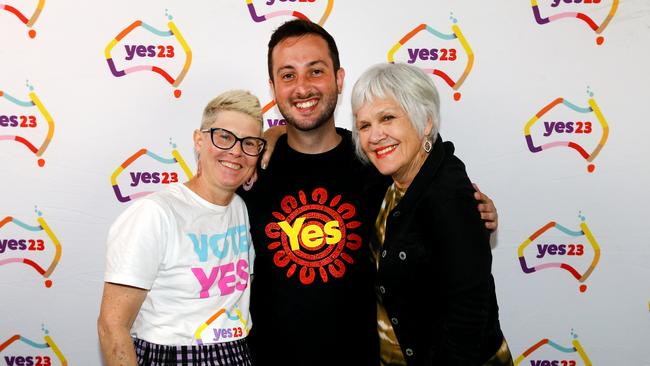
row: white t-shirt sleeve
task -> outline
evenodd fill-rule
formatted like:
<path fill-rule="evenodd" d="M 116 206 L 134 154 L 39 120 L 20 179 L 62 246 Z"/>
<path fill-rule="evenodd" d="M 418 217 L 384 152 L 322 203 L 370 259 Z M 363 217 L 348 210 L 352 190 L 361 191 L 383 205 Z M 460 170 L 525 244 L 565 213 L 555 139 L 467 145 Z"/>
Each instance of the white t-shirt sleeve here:
<path fill-rule="evenodd" d="M 105 281 L 142 288 L 147 290 L 151 289 L 165 255 L 166 244 L 168 234 L 165 229 L 170 227 L 167 221 L 171 218 L 159 204 L 152 200 L 142 199 L 135 202 L 118 217 L 109 230 L 107 242 Z"/>
<path fill-rule="evenodd" d="M 247 231 L 248 229 L 247 236 L 249 248 L 249 273 L 251 277 L 251 281 L 252 279 L 253 274 L 254 276 L 254 263 L 256 255 L 256 253 L 254 249 L 254 245 L 252 240 L 252 236 L 250 232 L 250 225 L 248 212 L 246 207 L 244 203 L 244 205 L 245 220 Z"/>

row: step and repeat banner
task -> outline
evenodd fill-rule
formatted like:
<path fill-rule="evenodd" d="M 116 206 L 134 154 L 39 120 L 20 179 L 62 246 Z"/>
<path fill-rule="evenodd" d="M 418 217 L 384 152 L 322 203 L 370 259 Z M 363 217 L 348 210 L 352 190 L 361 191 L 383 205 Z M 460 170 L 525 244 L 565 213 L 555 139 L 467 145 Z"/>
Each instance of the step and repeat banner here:
<path fill-rule="evenodd" d="M 402 62 L 420 66 L 437 84 L 441 94 L 442 136 L 454 142 L 472 180 L 497 203 L 500 221 L 493 239 L 493 266 L 503 328 L 518 365 L 547 366 L 594 365 L 650 365 L 650 213 L 649 123 L 647 113 L 650 90 L 650 2 L 646 0 L 522 0 L 494 1 L 286 0 L 108 1 L 0 0 L 0 85 L 0 365 L 101 365 L 96 323 L 102 292 L 106 232 L 116 216 L 134 201 L 169 184 L 188 180 L 196 172 L 191 133 L 199 126 L 203 105 L 225 89 L 244 88 L 258 95 L 263 105 L 265 128 L 285 123 L 271 98 L 266 67 L 267 42 L 272 31 L 286 20 L 301 16 L 323 25 L 337 40 L 346 77 L 336 114 L 336 126 L 351 128 L 349 98 L 352 85 L 366 68 L 379 62 Z"/>

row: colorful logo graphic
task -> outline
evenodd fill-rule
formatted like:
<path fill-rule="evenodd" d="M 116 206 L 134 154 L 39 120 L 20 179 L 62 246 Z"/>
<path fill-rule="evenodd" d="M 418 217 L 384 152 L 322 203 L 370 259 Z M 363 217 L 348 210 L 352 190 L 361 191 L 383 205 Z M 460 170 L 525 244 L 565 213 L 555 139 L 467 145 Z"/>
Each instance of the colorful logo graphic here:
<path fill-rule="evenodd" d="M 107 46 L 105 50 L 105 55 L 110 71 L 116 77 L 120 77 L 137 72 L 144 71 L 149 71 L 154 72 L 160 75 L 171 85 L 176 88 L 180 85 L 187 73 L 191 64 L 192 58 L 191 50 L 185 40 L 172 20 L 174 18 L 166 12 L 169 30 L 159 30 L 141 20 L 137 20 L 120 32 Z M 114 49 L 124 38 L 135 30 L 141 28 L 157 37 L 173 37 L 178 41 L 185 56 L 185 60 L 181 70 L 174 78 L 161 67 L 153 65 L 141 64 L 137 61 L 145 62 L 152 59 L 159 63 L 165 63 L 172 67 L 177 63 L 176 61 L 181 53 L 178 47 L 170 43 L 164 44 L 150 44 L 143 40 L 123 45 L 124 50 L 115 59 L 112 54 Z M 114 60 L 125 60 L 122 62 L 131 65 L 119 70 Z M 173 94 L 178 99 L 181 95 L 181 89 L 175 89 Z"/>
<path fill-rule="evenodd" d="M 267 127 L 269 128 L 281 125 L 286 125 L 286 121 L 282 115 L 278 111 L 274 116 L 272 112 L 267 115 L 267 114 L 276 104 L 275 100 L 272 100 L 266 104 L 262 109 L 262 114 L 266 117 Z"/>
<path fill-rule="evenodd" d="M 0 4 L 0 10 L 4 10 L 9 12 L 13 14 L 24 24 L 29 28 L 28 35 L 31 38 L 35 38 L 36 32 L 32 27 L 37 20 L 44 6 L 45 0 L 39 0 L 35 10 L 29 18 L 20 11 L 14 7 L 10 5 L 4 4 Z"/>
<path fill-rule="evenodd" d="M 579 215 L 581 222 L 579 231 L 571 230 L 553 221 L 549 222 L 534 233 L 521 244 L 518 249 L 518 256 L 523 273 L 530 274 L 551 268 L 557 268 L 566 270 L 581 284 L 579 288 L 580 292 L 586 291 L 587 287 L 584 283 L 593 272 L 600 259 L 600 248 L 593 235 L 586 224 L 584 216 Z M 587 262 L 586 257 L 593 256 L 587 268 L 582 274 L 574 266 Z M 556 236 L 545 234 L 551 229 L 555 229 L 564 235 Z M 540 262 L 539 264 L 529 265 L 534 262 Z M 574 263 L 573 265 L 566 262 Z"/>
<path fill-rule="evenodd" d="M 0 221 L 0 229 L 11 223 L 20 229 L 18 230 L 12 230 L 5 228 L 0 237 L 0 266 L 15 263 L 23 263 L 35 269 L 45 279 L 45 285 L 48 289 L 53 283 L 49 278 L 56 267 L 61 257 L 62 248 L 60 243 L 56 236 L 44 219 L 41 212 L 36 209 L 38 225 L 31 225 L 26 223 L 11 216 L 7 216 Z M 53 251 L 47 247 L 53 247 L 54 254 L 52 260 L 45 269 L 34 260 L 24 257 L 24 255 L 37 256 L 43 253 L 47 253 Z"/>
<path fill-rule="evenodd" d="M 45 165 L 45 160 L 41 158 L 51 141 L 54 133 L 54 123 L 52 118 L 34 91 L 34 87 L 27 84 L 29 90 L 28 97 L 29 101 L 20 100 L 1 90 L 0 91 L 0 98 L 8 101 L 14 105 L 23 108 L 35 108 L 41 114 L 38 116 L 31 111 L 23 113 L 15 113 L 11 112 L 7 113 L 0 112 L 0 140 L 13 141 L 19 142 L 24 145 L 38 157 L 37 164 L 41 167 Z M 35 131 L 40 131 L 44 128 L 48 128 L 43 141 L 38 148 L 27 138 L 20 135 L 33 135 Z"/>
<path fill-rule="evenodd" d="M 421 24 L 408 33 L 394 45 L 387 55 L 388 62 L 394 63 L 396 53 L 409 64 L 417 63 L 422 68 L 424 72 L 438 76 L 455 91 L 453 96 L 456 101 L 460 100 L 462 94 L 458 91 L 471 71 L 474 61 L 474 53 L 457 24 L 457 19 L 452 16 L 450 18 L 453 24 L 451 28 L 452 34 L 447 34 L 439 31 L 425 24 Z M 414 41 L 414 36 L 423 31 L 434 36 L 437 40 L 432 44 L 430 40 L 422 43 Z M 450 69 L 461 69 L 463 59 L 466 59 L 462 72 L 455 79 L 450 76 Z M 460 48 L 448 42 L 460 42 Z M 404 47 L 407 52 L 397 52 Z M 410 41 L 409 46 L 406 44 Z"/>
<path fill-rule="evenodd" d="M 287 268 L 287 277 L 292 277 L 297 271 L 300 282 L 307 285 L 315 282 L 317 272 L 322 282 L 328 282 L 330 275 L 336 278 L 342 277 L 346 270 L 346 263 L 353 264 L 353 259 L 345 250 L 355 251 L 360 248 L 363 239 L 353 231 L 361 225 L 360 221 L 353 220 L 356 214 L 356 208 L 351 204 L 341 202 L 341 194 L 330 199 L 328 191 L 323 188 L 315 188 L 309 197 L 303 190 L 299 191 L 297 197 L 289 195 L 284 197 L 280 203 L 281 211 L 275 211 L 271 214 L 279 221 L 267 224 L 265 231 L 268 238 L 275 240 L 268 245 L 268 249 L 275 252 L 273 259 L 275 265 L 281 268 Z"/>
<path fill-rule="evenodd" d="M 532 9 L 536 22 L 540 25 L 544 25 L 557 20 L 568 18 L 579 19 L 585 22 L 595 33 L 599 35 L 596 39 L 596 44 L 601 45 L 604 41 L 604 37 L 600 35 L 608 25 L 616 12 L 620 0 L 612 0 L 611 8 L 606 16 L 599 25 L 589 16 L 584 13 L 601 10 L 598 5 L 602 0 L 548 0 L 542 2 L 545 9 L 541 10 L 537 0 L 531 0 Z M 548 16 L 543 16 L 542 13 L 547 13 L 557 12 L 556 14 Z"/>
<path fill-rule="evenodd" d="M 213 328 L 210 336 L 212 337 L 208 343 L 222 342 L 225 340 L 234 340 L 242 338 L 248 335 L 249 331 L 247 324 L 239 309 L 235 306 L 234 311 L 235 315 L 233 315 L 224 308 L 222 308 L 213 315 L 195 331 L 195 338 L 198 345 L 203 345 L 203 338 L 202 334 L 209 326 L 211 324 L 220 317 L 225 316 L 232 324 L 232 326 L 221 328 Z"/>
<path fill-rule="evenodd" d="M 43 327 L 44 336 L 43 337 L 44 343 L 39 343 L 19 334 L 14 335 L 0 344 L 0 354 L 3 354 L 3 358 L 7 365 L 24 365 L 45 366 L 54 365 L 53 361 L 58 360 L 61 366 L 67 366 L 67 360 L 49 334 L 49 331 Z M 53 358 L 48 351 L 54 354 Z M 14 345 L 10 350 L 7 348 Z"/>
<path fill-rule="evenodd" d="M 533 154 L 556 147 L 568 147 L 577 151 L 587 162 L 592 163 L 587 166 L 588 172 L 593 172 L 595 168 L 593 162 L 604 146 L 608 138 L 609 132 L 609 127 L 600 109 L 593 98 L 593 92 L 587 91 L 590 97 L 587 101 L 588 105 L 584 107 L 578 106 L 563 98 L 558 98 L 544 107 L 532 117 L 524 127 L 524 134 L 528 148 Z M 576 140 L 581 139 L 587 143 L 594 140 L 593 136 L 600 132 L 601 136 L 596 146 L 589 152 Z M 560 104 L 570 110 L 569 113 L 575 117 L 567 117 L 566 111 L 560 111 L 559 114 L 548 113 Z M 562 136 L 568 136 L 577 141 L 567 140 Z M 534 142 L 532 136 L 536 136 L 537 143 Z M 535 124 L 541 120 L 542 124 Z M 596 122 L 592 117 L 596 116 Z"/>
<path fill-rule="evenodd" d="M 566 347 L 545 338 L 541 340 L 523 352 L 520 356 L 515 359 L 514 364 L 516 366 L 525 360 L 531 361 L 525 365 L 538 366 L 579 366 L 577 365 L 591 366 L 592 364 L 577 338 L 577 335 L 572 331 L 572 337 L 571 346 Z"/>
<path fill-rule="evenodd" d="M 316 17 L 310 18 L 306 16 L 303 12 L 295 10 L 287 9 L 285 5 L 290 5 L 291 8 L 310 9 L 314 8 L 314 5 L 319 5 L 319 3 L 327 2 L 323 13 L 317 23 L 322 27 L 332 11 L 333 5 L 333 0 L 264 0 L 264 5 L 261 4 L 262 0 L 255 2 L 261 3 L 256 8 L 253 0 L 245 0 L 252 19 L 258 23 L 263 22 L 275 17 L 286 16 L 290 16 L 307 20 L 315 21 Z M 263 9 L 268 12 L 262 15 L 258 15 L 258 10 Z M 285 8 L 285 9 L 276 9 L 279 7 Z"/>
<path fill-rule="evenodd" d="M 123 162 L 113 173 L 111 177 L 111 184 L 118 201 L 123 202 L 127 202 L 147 195 L 153 193 L 153 191 L 144 191 L 133 193 L 127 195 L 123 194 L 124 189 L 120 189 L 118 182 L 118 177 L 141 157 L 145 156 L 150 158 L 159 163 L 167 165 L 178 164 L 188 180 L 194 176 L 182 157 L 176 149 L 176 144 L 169 142 L 172 147 L 171 158 L 164 158 L 144 148 L 139 150 Z M 140 169 L 134 165 L 129 171 L 129 181 L 128 183 L 130 187 L 137 187 L 141 185 L 150 186 L 159 186 L 179 182 L 181 181 L 180 173 L 177 168 L 176 171 L 164 171 L 147 169 L 140 167 Z"/>

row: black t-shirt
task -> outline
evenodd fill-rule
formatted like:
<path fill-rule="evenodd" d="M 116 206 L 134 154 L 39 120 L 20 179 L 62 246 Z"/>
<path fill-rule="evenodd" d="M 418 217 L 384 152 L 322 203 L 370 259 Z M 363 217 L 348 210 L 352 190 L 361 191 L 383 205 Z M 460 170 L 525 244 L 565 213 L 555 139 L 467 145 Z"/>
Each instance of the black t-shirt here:
<path fill-rule="evenodd" d="M 251 309 L 253 328 L 249 337 L 256 365 L 377 365 L 379 361 L 374 288 L 375 269 L 371 266 L 368 242 L 368 235 L 372 225 L 361 205 L 364 183 L 381 178 L 375 170 L 362 164 L 355 155 L 349 131 L 337 129 L 343 140 L 332 150 L 319 154 L 302 154 L 290 148 L 285 135 L 279 139 L 267 170 L 258 171 L 259 178 L 250 192 L 241 192 L 247 205 L 251 224 L 251 232 L 256 253 L 251 299 Z"/>

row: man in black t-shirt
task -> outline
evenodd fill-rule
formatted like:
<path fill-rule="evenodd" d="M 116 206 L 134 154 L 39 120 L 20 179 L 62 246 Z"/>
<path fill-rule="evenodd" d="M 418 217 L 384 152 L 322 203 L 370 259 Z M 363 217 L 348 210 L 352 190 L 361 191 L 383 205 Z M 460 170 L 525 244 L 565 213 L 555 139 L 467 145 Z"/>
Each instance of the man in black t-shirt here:
<path fill-rule="evenodd" d="M 364 168 L 356 157 L 349 131 L 336 129 L 333 116 L 338 96 L 343 86 L 344 70 L 340 68 L 336 46 L 331 36 L 319 26 L 307 21 L 294 20 L 286 23 L 275 31 L 269 43 L 269 75 L 277 106 L 287 122 L 287 134 L 278 140 L 268 168 L 259 172 L 257 181 L 250 191 L 242 193 L 247 204 L 251 221 L 251 232 L 256 253 L 251 302 L 253 328 L 250 335 L 251 346 L 257 365 L 378 365 L 378 345 L 372 268 L 366 240 L 369 225 L 361 221 L 362 215 L 360 204 L 363 185 L 362 172 Z"/>
<path fill-rule="evenodd" d="M 367 238 L 375 218 L 369 218 L 361 201 L 374 199 L 361 194 L 366 183 L 384 178 L 357 159 L 349 131 L 336 128 L 333 116 L 338 96 L 342 90 L 345 73 L 340 66 L 337 47 L 331 35 L 321 27 L 308 21 L 297 19 L 283 24 L 271 36 L 268 53 L 268 67 L 270 82 L 278 108 L 287 122 L 286 133 L 277 142 L 267 169 L 258 171 L 258 178 L 250 192 L 239 190 L 247 205 L 251 224 L 251 232 L 256 253 L 251 299 L 252 328 L 250 342 L 256 365 L 334 365 L 377 366 L 379 362 L 374 276 L 376 270 L 371 264 Z M 487 217 L 496 226 L 496 210 L 487 197 Z"/>
<path fill-rule="evenodd" d="M 256 253 L 252 284 L 251 307 L 253 326 L 250 339 L 252 351 L 257 365 L 378 365 L 378 347 L 376 309 L 374 293 L 374 270 L 371 264 L 366 231 L 371 225 L 364 219 L 361 202 L 363 183 L 361 175 L 364 168 L 355 157 L 350 134 L 347 130 L 338 130 L 341 141 L 328 151 L 312 154 L 304 153 L 292 148 L 286 134 L 279 139 L 268 168 L 261 172 L 252 190 L 245 195 L 251 222 L 251 232 Z"/>

